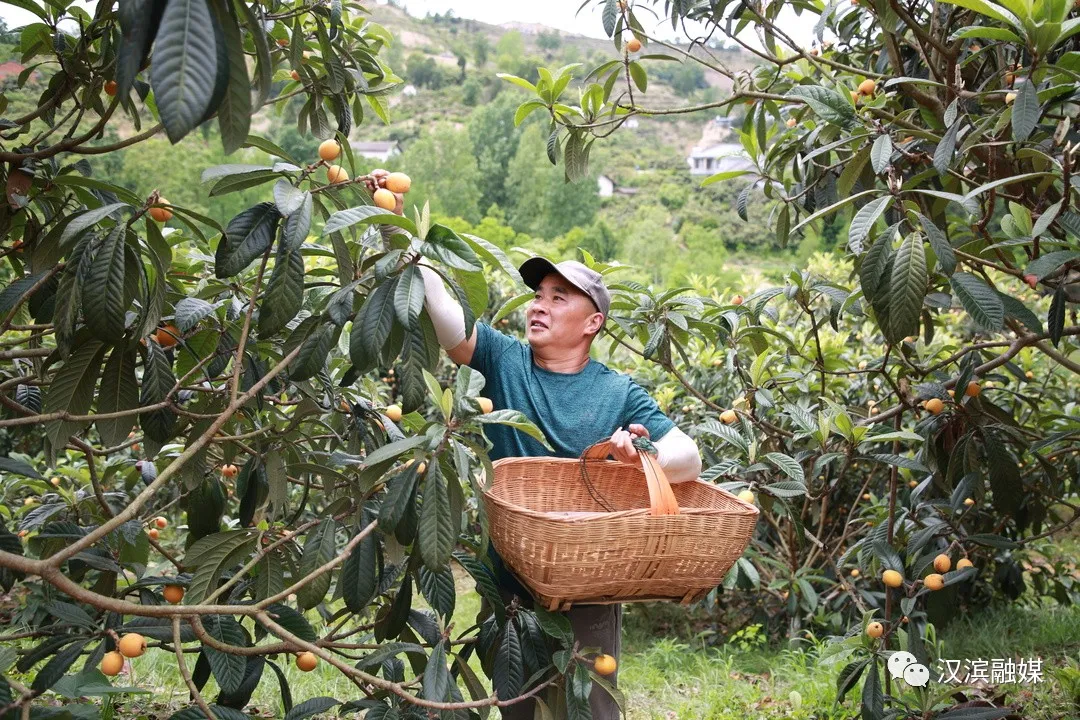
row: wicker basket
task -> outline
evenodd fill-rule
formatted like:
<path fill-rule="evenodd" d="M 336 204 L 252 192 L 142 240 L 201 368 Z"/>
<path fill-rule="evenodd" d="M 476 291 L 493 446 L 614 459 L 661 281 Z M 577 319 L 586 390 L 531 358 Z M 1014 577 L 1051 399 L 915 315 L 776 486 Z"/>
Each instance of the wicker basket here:
<path fill-rule="evenodd" d="M 667 600 L 690 604 L 715 588 L 748 545 L 759 513 L 758 508 L 707 482 L 696 480 L 670 485 L 655 458 L 638 448 L 642 469 L 607 459 L 611 443 L 604 441 L 588 447 L 579 459 L 549 458 L 506 458 L 494 461 L 495 480 L 483 495 L 492 542 L 507 566 L 548 610 L 566 610 L 573 604 L 601 604 Z"/>

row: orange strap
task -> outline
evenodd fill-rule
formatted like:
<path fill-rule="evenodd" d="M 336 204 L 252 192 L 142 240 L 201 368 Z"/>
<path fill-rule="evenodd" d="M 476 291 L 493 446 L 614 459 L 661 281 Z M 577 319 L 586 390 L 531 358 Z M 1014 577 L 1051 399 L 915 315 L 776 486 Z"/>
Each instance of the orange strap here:
<path fill-rule="evenodd" d="M 644 471 L 650 498 L 650 509 L 652 515 L 679 515 L 679 507 L 665 473 L 655 457 L 639 448 L 636 449 Z M 608 439 L 594 444 L 585 449 L 581 457 L 585 459 L 605 459 L 611 452 L 611 444 Z"/>

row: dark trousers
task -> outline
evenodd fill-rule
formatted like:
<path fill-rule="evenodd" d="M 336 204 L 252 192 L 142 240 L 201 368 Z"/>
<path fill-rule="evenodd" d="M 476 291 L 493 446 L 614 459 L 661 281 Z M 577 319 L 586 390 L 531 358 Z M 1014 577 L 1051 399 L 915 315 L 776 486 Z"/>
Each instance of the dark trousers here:
<path fill-rule="evenodd" d="M 572 606 L 570 610 L 563 613 L 569 620 L 579 648 L 599 647 L 602 653 L 609 654 L 621 662 L 621 642 L 622 604 L 606 605 L 588 605 Z M 618 704 L 605 690 L 594 683 L 590 697 L 590 703 L 593 720 L 617 720 L 621 717 Z M 510 706 L 501 708 L 502 718 L 506 720 L 533 720 L 536 702 L 530 698 Z M 547 688 L 547 695 L 543 690 L 539 694 L 550 708 L 559 703 L 553 696 L 555 688 Z M 605 679 L 617 688 L 618 669 Z"/>

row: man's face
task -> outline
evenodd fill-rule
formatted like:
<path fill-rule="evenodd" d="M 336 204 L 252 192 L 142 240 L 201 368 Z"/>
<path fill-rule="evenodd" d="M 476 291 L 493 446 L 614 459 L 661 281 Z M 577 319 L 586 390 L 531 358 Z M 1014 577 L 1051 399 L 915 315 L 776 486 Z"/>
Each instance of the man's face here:
<path fill-rule="evenodd" d="M 572 347 L 581 342 L 582 338 L 594 335 L 604 317 L 586 294 L 556 273 L 550 273 L 541 282 L 535 292 L 533 301 L 529 304 L 526 315 L 527 322 L 526 337 L 533 347 Z"/>

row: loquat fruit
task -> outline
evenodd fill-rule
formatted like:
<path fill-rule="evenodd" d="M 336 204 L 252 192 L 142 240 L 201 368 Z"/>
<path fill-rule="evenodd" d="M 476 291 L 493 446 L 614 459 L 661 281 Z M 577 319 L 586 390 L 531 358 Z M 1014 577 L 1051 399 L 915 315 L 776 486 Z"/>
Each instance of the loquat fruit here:
<path fill-rule="evenodd" d="M 317 666 L 318 662 L 317 656 L 310 652 L 304 652 L 297 655 L 295 663 L 298 669 L 304 672 L 310 672 Z"/>
<path fill-rule="evenodd" d="M 903 575 L 896 570 L 888 569 L 883 572 L 882 576 L 882 580 L 885 585 L 892 588 L 897 588 L 902 586 L 904 581 Z"/>
<path fill-rule="evenodd" d="M 328 182 L 335 184 L 345 182 L 349 180 L 348 172 L 342 167 L 338 165 L 333 165 L 328 168 L 327 173 Z"/>
<path fill-rule="evenodd" d="M 324 141 L 319 145 L 318 152 L 320 158 L 325 161 L 332 161 L 338 158 L 341 152 L 341 147 L 336 139 L 329 139 Z"/>
<path fill-rule="evenodd" d="M 594 669 L 598 674 L 606 676 L 614 673 L 617 667 L 617 661 L 612 655 L 602 654 L 596 657 L 594 661 Z"/>
<path fill-rule="evenodd" d="M 100 669 L 103 674 L 110 677 L 118 675 L 122 670 L 124 662 L 124 657 L 120 652 L 112 651 L 105 654 L 100 665 Z"/>
<path fill-rule="evenodd" d="M 125 657 L 130 658 L 136 658 L 142 655 L 146 649 L 146 641 L 145 637 L 137 633 L 129 633 L 121 637 L 118 646 L 119 653 Z"/>
<path fill-rule="evenodd" d="M 166 585 L 163 591 L 163 596 L 168 603 L 173 604 L 179 604 L 183 599 L 185 592 L 184 587 L 179 585 Z"/>

